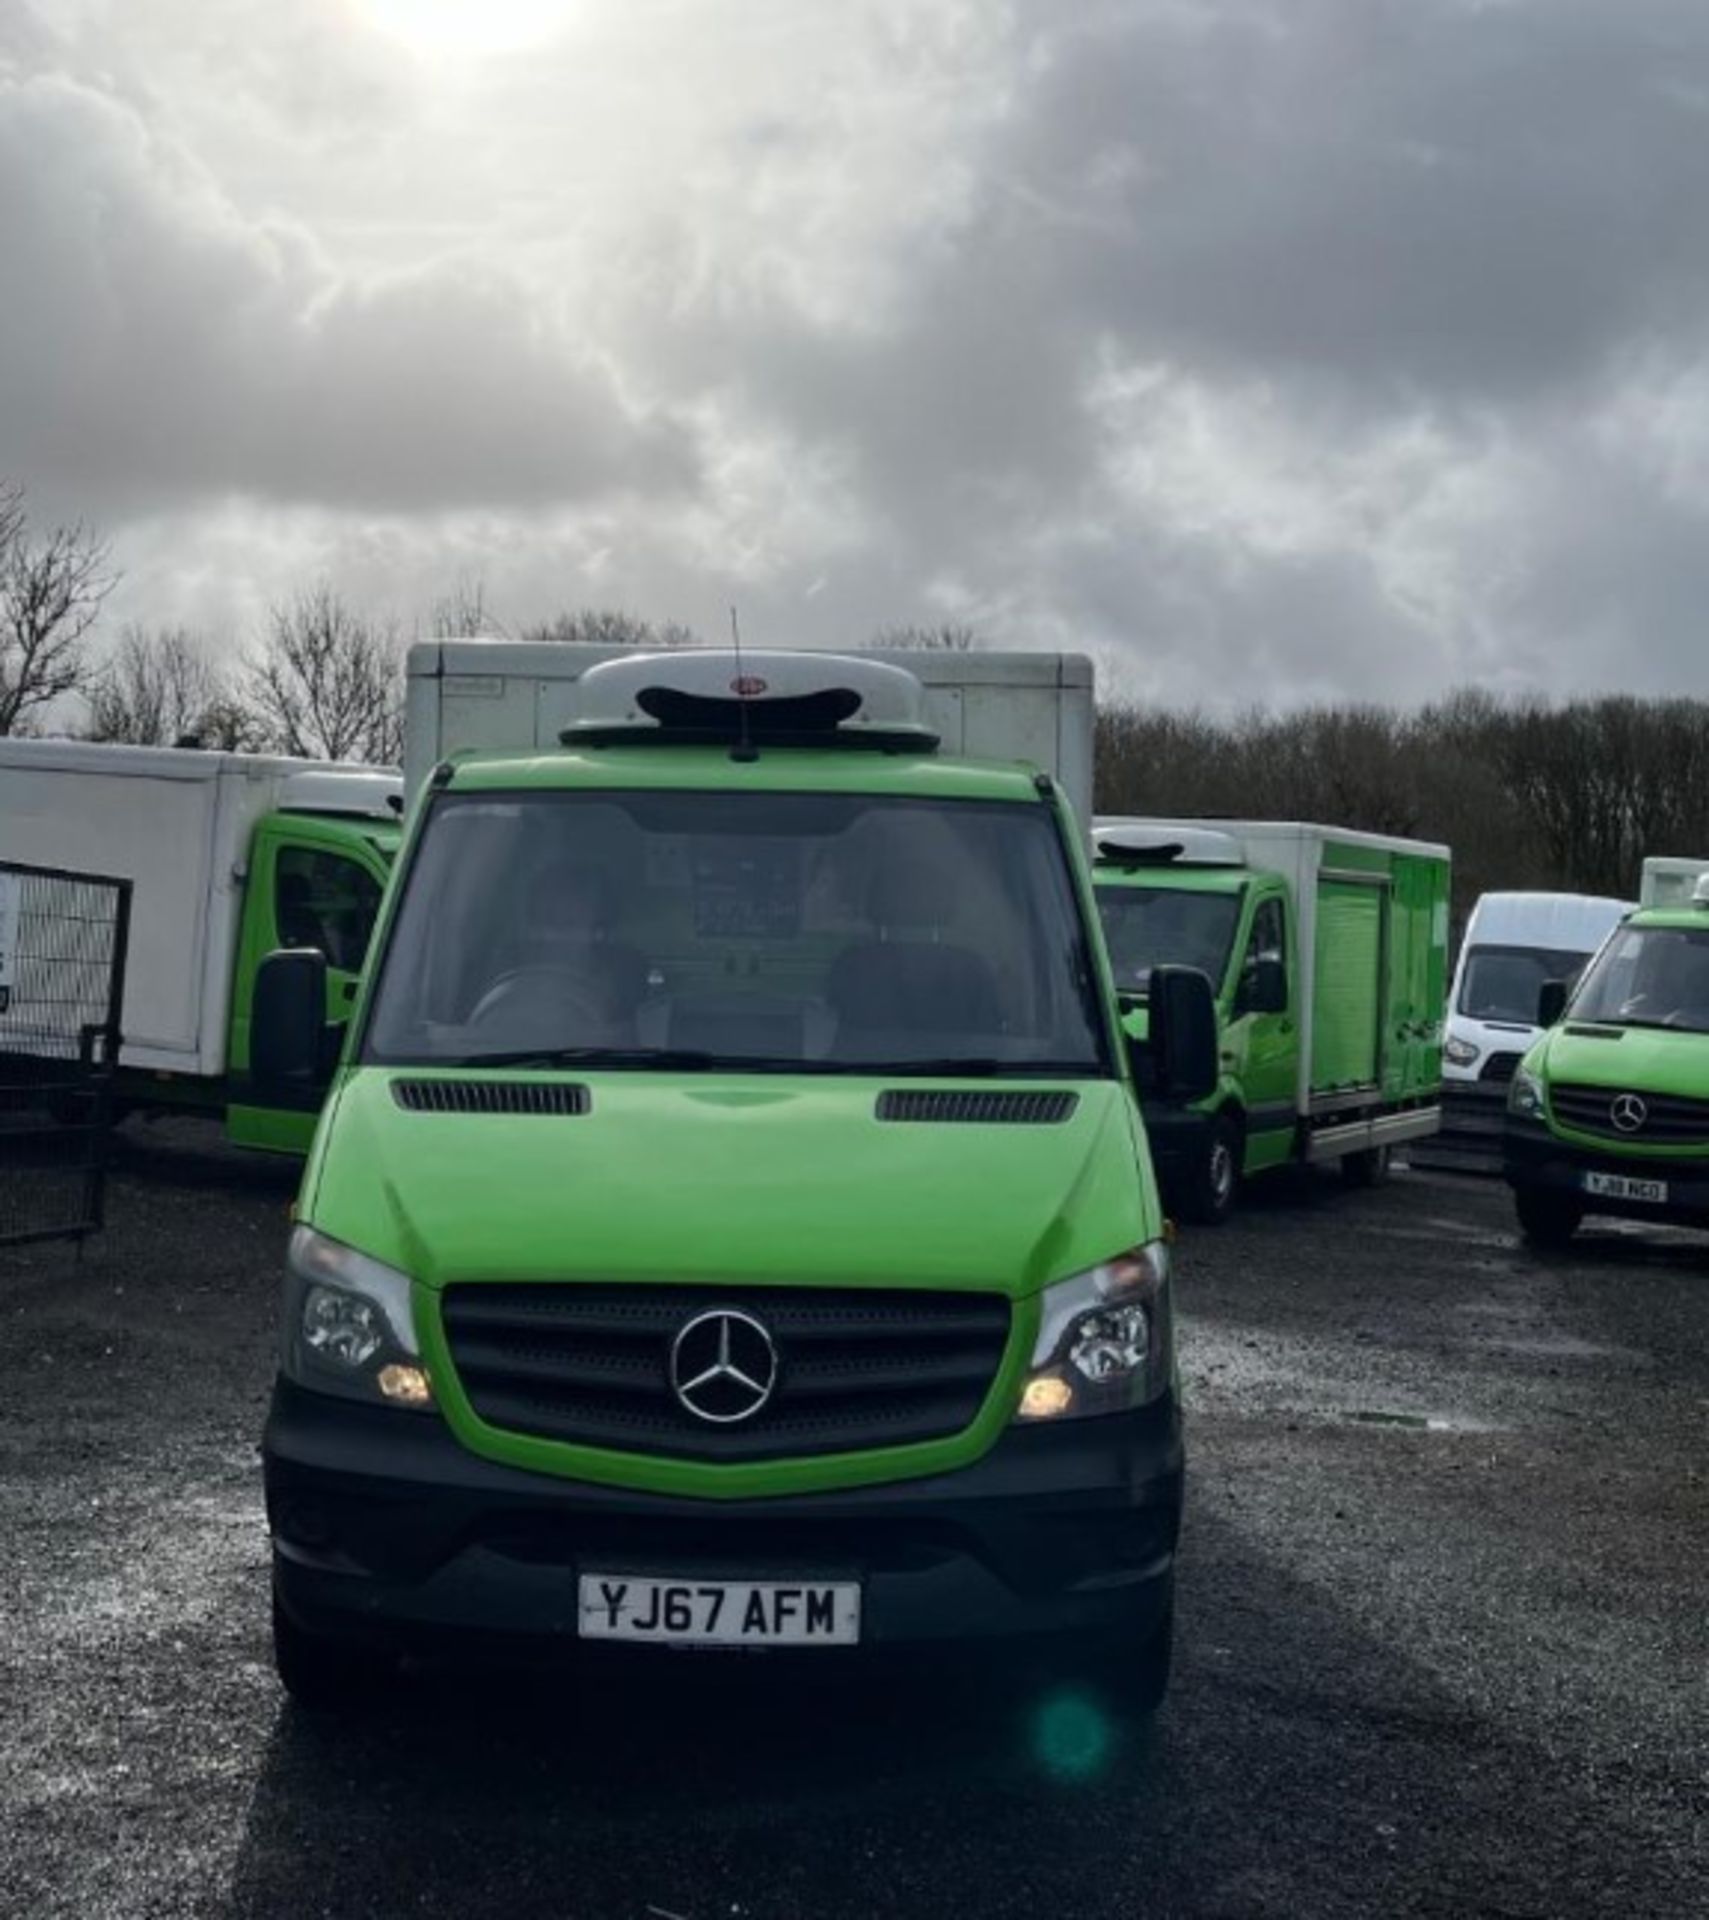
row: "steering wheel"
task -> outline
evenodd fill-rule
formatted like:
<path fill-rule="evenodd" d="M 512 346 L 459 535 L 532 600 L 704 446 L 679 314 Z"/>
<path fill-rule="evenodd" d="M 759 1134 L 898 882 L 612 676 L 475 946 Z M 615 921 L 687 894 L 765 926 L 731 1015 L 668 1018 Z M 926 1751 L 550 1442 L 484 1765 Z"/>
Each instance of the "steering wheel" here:
<path fill-rule="evenodd" d="M 544 1009 L 548 1004 L 553 1017 L 565 1016 L 573 1023 L 598 1032 L 608 1024 L 609 1016 L 594 982 L 571 968 L 537 963 L 507 970 L 487 987 L 467 1018 L 470 1026 L 483 1026 L 527 994 L 530 987 L 551 988 L 550 993 L 540 991 L 536 1003 Z"/>

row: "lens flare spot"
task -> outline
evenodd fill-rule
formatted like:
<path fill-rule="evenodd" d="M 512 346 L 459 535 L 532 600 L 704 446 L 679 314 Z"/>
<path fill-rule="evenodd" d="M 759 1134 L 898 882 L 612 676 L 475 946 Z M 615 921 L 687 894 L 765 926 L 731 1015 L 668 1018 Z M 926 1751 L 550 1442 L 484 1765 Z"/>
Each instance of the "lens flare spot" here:
<path fill-rule="evenodd" d="M 1054 1694 L 1039 1707 L 1033 1738 L 1036 1756 L 1047 1771 L 1059 1778 L 1074 1780 L 1087 1779 L 1100 1771 L 1107 1761 L 1112 1743 L 1110 1721 L 1094 1700 L 1079 1691 Z"/>

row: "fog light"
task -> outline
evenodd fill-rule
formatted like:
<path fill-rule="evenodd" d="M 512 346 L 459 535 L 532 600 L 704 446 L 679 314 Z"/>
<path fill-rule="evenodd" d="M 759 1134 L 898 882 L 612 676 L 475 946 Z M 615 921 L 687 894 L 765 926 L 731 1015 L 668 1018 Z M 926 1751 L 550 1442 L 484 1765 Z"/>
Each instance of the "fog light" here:
<path fill-rule="evenodd" d="M 403 1405 L 422 1407 L 432 1404 L 433 1396 L 427 1374 L 420 1367 L 409 1364 L 391 1363 L 382 1368 L 377 1377 L 378 1388 L 387 1399 Z"/>
<path fill-rule="evenodd" d="M 302 1308 L 302 1337 L 309 1348 L 322 1357 L 356 1369 L 365 1366 L 381 1348 L 385 1336 L 381 1311 L 374 1303 L 358 1295 L 317 1284 L 309 1289 Z"/>
<path fill-rule="evenodd" d="M 1069 1353 L 1070 1362 L 1085 1379 L 1094 1383 L 1108 1381 L 1141 1368 L 1146 1364 L 1150 1342 L 1149 1316 L 1145 1307 L 1133 1305 L 1085 1315 L 1078 1324 Z"/>
<path fill-rule="evenodd" d="M 1030 1379 L 1025 1387 L 1019 1407 L 1019 1416 L 1028 1419 L 1047 1419 L 1067 1413 L 1073 1402 L 1073 1390 L 1068 1381 L 1055 1374 L 1044 1374 Z"/>
<path fill-rule="evenodd" d="M 310 1500 L 292 1500 L 282 1505 L 277 1520 L 277 1530 L 286 1537 L 302 1545 L 313 1548 L 325 1547 L 332 1539 L 332 1528 L 320 1505 Z"/>

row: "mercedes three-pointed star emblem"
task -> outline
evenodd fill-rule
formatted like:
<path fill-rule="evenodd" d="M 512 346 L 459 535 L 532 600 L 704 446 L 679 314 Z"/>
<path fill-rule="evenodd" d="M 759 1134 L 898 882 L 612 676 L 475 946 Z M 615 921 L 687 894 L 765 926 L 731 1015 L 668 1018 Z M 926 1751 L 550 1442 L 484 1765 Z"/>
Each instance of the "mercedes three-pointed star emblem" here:
<path fill-rule="evenodd" d="M 779 1356 L 771 1335 L 761 1323 L 741 1310 L 722 1308 L 700 1313 L 680 1329 L 670 1351 L 669 1374 L 671 1388 L 680 1404 L 695 1417 L 713 1424 L 736 1424 L 756 1416 L 770 1400 L 778 1380 Z"/>
<path fill-rule="evenodd" d="M 1638 1095 L 1631 1093 L 1622 1093 L 1613 1099 L 1610 1106 L 1610 1116 L 1613 1126 L 1622 1133 L 1635 1134 L 1643 1129 L 1648 1119 L 1648 1108 L 1646 1102 Z"/>

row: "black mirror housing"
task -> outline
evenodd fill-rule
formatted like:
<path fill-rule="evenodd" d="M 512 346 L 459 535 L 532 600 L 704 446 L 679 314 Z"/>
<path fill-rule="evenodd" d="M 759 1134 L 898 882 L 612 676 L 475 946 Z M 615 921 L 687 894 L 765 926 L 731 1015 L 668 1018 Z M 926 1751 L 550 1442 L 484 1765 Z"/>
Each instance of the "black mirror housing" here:
<path fill-rule="evenodd" d="M 1252 1013 L 1275 1015 L 1286 1013 L 1288 1005 L 1288 994 L 1286 969 L 1282 961 L 1273 958 L 1259 959 L 1253 967 L 1249 986 L 1244 996 L 1244 1010 Z"/>
<path fill-rule="evenodd" d="M 1220 1040 L 1213 985 L 1204 973 L 1194 968 L 1167 966 L 1152 969 L 1149 977 L 1150 1043 L 1155 1091 L 1162 1097 L 1185 1104 L 1214 1093 L 1220 1077 Z"/>
<path fill-rule="evenodd" d="M 251 1033 L 251 1074 L 256 1081 L 275 1086 L 313 1087 L 325 1076 L 323 1059 L 326 1005 L 326 958 L 318 949 L 288 949 L 272 953 L 260 964 L 255 981 Z"/>
<path fill-rule="evenodd" d="M 1558 1024 L 1564 1015 L 1569 995 L 1569 984 L 1563 980 L 1552 980 L 1544 983 L 1539 992 L 1537 1015 L 1537 1024 L 1544 1028 L 1550 1028 Z"/>

